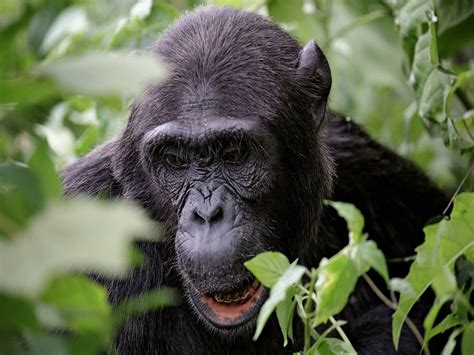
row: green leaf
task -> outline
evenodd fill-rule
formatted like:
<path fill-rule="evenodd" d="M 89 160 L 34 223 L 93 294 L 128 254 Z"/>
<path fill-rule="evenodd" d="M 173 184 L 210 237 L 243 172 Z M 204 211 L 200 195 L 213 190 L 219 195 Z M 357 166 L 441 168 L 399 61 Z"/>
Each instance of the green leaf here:
<path fill-rule="evenodd" d="M 284 301 L 287 295 L 288 290 L 301 279 L 307 269 L 302 266 L 291 264 L 274 285 L 270 292 L 270 296 L 263 305 L 258 316 L 256 331 L 253 338 L 255 340 L 258 338 L 270 316 L 280 302 Z"/>
<path fill-rule="evenodd" d="M 320 271 L 316 285 L 316 300 L 317 308 L 315 320 L 315 326 L 324 323 L 333 315 L 337 314 L 343 309 L 347 302 L 350 294 L 353 290 L 359 276 L 359 273 L 354 263 L 347 253 L 340 252 L 330 259 L 320 264 Z"/>
<path fill-rule="evenodd" d="M 404 4 L 396 13 L 395 22 L 400 28 L 400 33 L 402 37 L 406 37 L 410 35 L 415 31 L 417 27 L 424 23 L 428 21 L 427 15 L 427 11 L 432 9 L 430 1 L 424 0 L 407 0 Z"/>
<path fill-rule="evenodd" d="M 440 34 L 466 20 L 474 14 L 474 0 L 437 0 L 437 11 L 439 19 L 439 32 Z"/>
<path fill-rule="evenodd" d="M 457 287 L 456 278 L 454 274 L 451 270 L 446 267 L 440 267 L 437 273 L 433 276 L 432 287 L 434 290 L 438 299 L 442 299 L 446 297 L 450 299 L 454 298 L 457 291 Z"/>
<path fill-rule="evenodd" d="M 349 236 L 354 242 L 359 243 L 362 241 L 362 233 L 364 226 L 364 218 L 360 210 L 356 208 L 353 204 L 341 202 L 327 201 L 327 203 L 335 209 L 340 217 L 344 218 L 347 224 L 349 231 Z"/>
<path fill-rule="evenodd" d="M 158 61 L 158 59 L 150 55 L 130 56 L 126 54 L 115 52 L 109 52 L 105 53 L 88 53 L 83 55 L 67 57 L 58 60 L 44 66 L 39 69 L 39 73 L 53 79 L 66 90 L 74 93 L 101 97 L 126 95 L 127 96 L 133 96 L 138 94 L 144 89 L 147 84 L 156 83 L 164 79 L 166 74 L 165 66 Z"/>
<path fill-rule="evenodd" d="M 447 72 L 442 68 L 432 63 L 430 51 L 430 46 L 433 39 L 430 31 L 428 31 L 419 37 L 416 44 L 410 81 L 416 93 L 418 102 L 418 113 L 422 118 L 438 122 L 442 122 L 446 119 L 446 115 L 444 111 L 452 83 L 454 83 L 454 75 Z"/>
<path fill-rule="evenodd" d="M 424 337 L 424 343 L 425 345 L 435 336 L 439 334 L 443 333 L 447 330 L 462 324 L 462 322 L 458 319 L 457 319 L 455 315 L 451 314 L 450 314 L 444 318 L 441 322 L 427 332 Z"/>
<path fill-rule="evenodd" d="M 245 267 L 264 285 L 269 288 L 272 288 L 280 277 L 281 277 L 290 266 L 290 264 L 287 257 L 281 253 L 277 252 L 263 252 L 244 263 Z"/>
<path fill-rule="evenodd" d="M 293 339 L 293 317 L 296 304 L 293 298 L 296 293 L 296 288 L 295 287 L 288 289 L 285 299 L 276 306 L 276 313 L 279 324 L 284 340 L 283 346 L 286 347 L 288 343 L 288 338 Z"/>
<path fill-rule="evenodd" d="M 398 347 L 398 343 L 402 326 L 410 310 L 414 304 L 424 292 L 433 282 L 442 268 L 448 268 L 462 255 L 466 255 L 467 259 L 471 261 L 474 260 L 474 193 L 463 193 L 454 198 L 454 206 L 450 220 L 443 220 L 439 223 L 427 226 L 424 230 L 425 234 L 425 242 L 417 248 L 417 256 L 411 267 L 408 275 L 405 279 L 413 288 L 414 293 L 401 292 L 400 296 L 399 305 L 393 317 L 392 330 L 395 347 Z"/>
<path fill-rule="evenodd" d="M 77 199 L 51 205 L 43 212 L 31 220 L 29 228 L 11 241 L 0 241 L 0 289 L 6 293 L 34 298 L 43 290 L 50 277 L 72 271 L 99 272 L 113 276 L 123 276 L 129 267 L 129 244 L 137 237 L 150 237 L 151 225 L 144 212 L 131 203 L 124 201 L 111 202 Z"/>
<path fill-rule="evenodd" d="M 375 242 L 371 240 L 368 240 L 360 245 L 359 249 L 360 257 L 364 262 L 366 264 L 375 269 L 384 279 L 388 284 L 389 282 L 388 268 L 386 262 L 385 257 L 381 250 L 379 250 Z"/>
<path fill-rule="evenodd" d="M 341 354 L 348 355 L 356 355 L 356 353 L 351 345 L 347 343 L 342 340 L 335 338 L 326 338 L 321 341 L 318 347 L 313 350 L 314 352 L 309 351 L 309 354 L 314 354 L 314 355 L 318 354 L 323 355 L 337 355 Z"/>
<path fill-rule="evenodd" d="M 462 335 L 461 351 L 463 355 L 469 355 L 474 353 L 474 322 L 470 321 L 472 322 L 469 323 L 465 326 L 463 336 Z"/>

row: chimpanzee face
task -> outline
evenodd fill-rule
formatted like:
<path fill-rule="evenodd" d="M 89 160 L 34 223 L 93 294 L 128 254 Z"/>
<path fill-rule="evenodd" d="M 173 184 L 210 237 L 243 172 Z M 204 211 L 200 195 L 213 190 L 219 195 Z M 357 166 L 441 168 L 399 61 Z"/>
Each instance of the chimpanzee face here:
<path fill-rule="evenodd" d="M 150 163 L 155 183 L 158 187 L 160 195 L 167 198 L 176 210 L 178 223 L 175 241 L 175 249 L 186 293 L 192 305 L 202 317 L 213 326 L 221 329 L 232 328 L 242 325 L 254 318 L 265 298 L 266 292 L 261 284 L 252 277 L 243 265 L 245 261 L 275 244 L 272 231 L 277 227 L 273 224 L 271 198 L 274 184 L 278 176 L 276 169 L 278 163 L 275 140 L 267 129 L 256 120 L 240 119 L 205 118 L 197 120 L 175 120 L 160 125 L 148 133 L 143 139 L 143 151 Z"/>

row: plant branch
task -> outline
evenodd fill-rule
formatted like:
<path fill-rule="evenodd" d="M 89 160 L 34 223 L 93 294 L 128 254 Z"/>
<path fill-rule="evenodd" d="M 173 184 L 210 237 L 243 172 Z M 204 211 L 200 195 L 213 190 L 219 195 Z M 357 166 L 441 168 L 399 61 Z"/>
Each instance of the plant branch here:
<path fill-rule="evenodd" d="M 368 285 L 372 290 L 382 301 L 386 306 L 395 311 L 397 308 L 397 304 L 388 299 L 383 293 L 376 285 L 367 274 L 364 273 L 362 276 Z M 428 348 L 424 346 L 423 337 L 411 319 L 407 316 L 405 319 L 405 322 L 421 346 L 425 355 L 430 355 L 430 352 Z"/>
<path fill-rule="evenodd" d="M 305 309 L 304 330 L 304 353 L 306 353 L 310 348 L 310 338 L 311 340 L 310 331 L 311 333 L 310 319 L 309 315 L 311 312 L 313 305 L 313 300 L 311 296 L 313 293 L 317 274 L 316 270 L 313 270 L 311 274 L 311 278 L 309 288 L 309 295 L 307 301 L 306 300 L 304 311 Z"/>

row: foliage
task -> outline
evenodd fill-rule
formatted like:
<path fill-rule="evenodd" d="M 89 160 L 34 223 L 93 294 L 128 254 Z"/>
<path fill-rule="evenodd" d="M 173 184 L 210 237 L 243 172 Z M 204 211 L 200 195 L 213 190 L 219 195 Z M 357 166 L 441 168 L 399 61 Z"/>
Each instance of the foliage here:
<path fill-rule="evenodd" d="M 120 112 L 128 99 L 140 92 L 148 80 L 161 80 L 167 70 L 149 55 L 132 56 L 113 50 L 101 53 L 96 45 L 80 49 L 79 37 L 85 36 L 86 20 L 84 11 L 79 7 L 66 7 L 73 4 L 41 1 L 3 2 L 0 25 L 1 48 L 6 51 L 0 60 L 0 118 L 3 124 L 0 131 L 6 142 L 2 148 L 9 159 L 0 165 L 0 353 L 9 354 L 37 353 L 66 354 L 98 353 L 111 347 L 115 332 L 127 317 L 178 303 L 179 297 L 174 290 L 166 289 L 155 290 L 119 304 L 114 311 L 108 301 L 106 289 L 87 274 L 118 278 L 126 276 L 131 267 L 145 261 L 131 245 L 135 238 L 155 240 L 161 236 L 160 227 L 150 222 L 142 210 L 130 202 L 83 199 L 63 200 L 57 167 L 88 151 L 95 143 L 107 136 L 110 112 Z M 45 24 L 43 43 L 25 47 L 23 37 L 28 33 L 33 37 Z M 145 4 L 135 4 L 130 15 L 130 27 L 143 13 Z M 46 121 L 38 120 L 44 109 L 51 111 Z"/>
<path fill-rule="evenodd" d="M 156 290 L 138 299 L 130 299 L 113 311 L 107 300 L 104 288 L 93 280 L 82 276 L 84 272 L 104 273 L 114 277 L 124 276 L 131 265 L 144 261 L 130 245 L 132 237 L 159 238 L 159 226 L 151 226 L 140 210 L 130 203 L 63 199 L 57 171 L 97 145 L 116 135 L 124 124 L 128 106 L 147 81 L 162 80 L 167 68 L 140 50 L 148 47 L 167 26 L 184 11 L 202 3 L 237 6 L 269 16 L 303 42 L 315 38 L 328 56 L 334 80 L 330 104 L 332 108 L 348 114 L 367 128 L 373 136 L 417 163 L 448 191 L 472 189 L 472 169 L 473 125 L 472 109 L 474 78 L 472 66 L 473 1 L 469 0 L 294 0 L 114 0 L 2 0 L 0 4 L 0 211 L 0 353 L 94 353 L 109 346 L 115 330 L 124 317 L 174 303 L 177 299 L 171 290 Z M 246 264 L 273 291 L 260 316 L 258 333 L 274 309 L 283 332 L 285 345 L 292 337 L 292 321 L 295 310 L 305 323 L 306 349 L 323 353 L 350 353 L 354 351 L 342 332 L 343 321 L 333 319 L 344 305 L 358 278 L 372 267 L 388 281 L 384 257 L 363 232 L 363 218 L 354 206 L 331 202 L 349 222 L 351 243 L 334 257 L 321 263 L 317 269 L 308 270 L 281 255 L 272 253 L 259 256 Z M 394 320 L 395 339 L 410 307 L 425 288 L 433 287 L 438 298 L 425 322 L 425 342 L 440 332 L 454 329 L 446 351 L 462 336 L 461 347 L 466 354 L 471 349 L 474 329 L 469 301 L 472 290 L 472 257 L 467 243 L 472 242 L 472 195 L 460 195 L 455 201 L 451 219 L 426 227 L 426 243 L 418 249 L 417 258 L 406 280 L 390 280 L 391 287 L 400 294 L 400 306 Z M 434 322 L 441 307 L 449 303 L 454 312 L 440 322 Z M 313 327 L 328 320 L 332 323 L 324 333 L 318 334 Z M 338 332 L 340 339 L 332 337 L 332 330 Z"/>
<path fill-rule="evenodd" d="M 472 268 L 474 259 L 474 193 L 464 193 L 455 198 L 453 211 L 450 219 L 444 219 L 438 223 L 425 227 L 425 242 L 417 248 L 417 254 L 409 273 L 405 279 L 389 279 L 385 257 L 373 241 L 367 239 L 367 235 L 362 233 L 364 222 L 363 216 L 354 205 L 338 202 L 329 202 L 346 221 L 349 229 L 349 244 L 330 259 L 323 258 L 317 268 L 308 269 L 295 263 L 290 264 L 286 257 L 277 252 L 266 252 L 258 255 L 244 264 L 265 286 L 271 288 L 270 296 L 263 306 L 258 316 L 255 340 L 260 335 L 265 324 L 274 310 L 276 312 L 284 340 L 284 347 L 293 336 L 293 319 L 295 308 L 304 325 L 305 345 L 303 350 L 304 354 L 326 354 L 355 353 L 349 340 L 345 335 L 342 327 L 346 322 L 333 318 L 341 312 L 354 288 L 359 277 L 363 276 L 374 292 L 374 297 L 379 296 L 385 304 L 395 311 L 393 319 L 393 336 L 396 347 L 404 321 L 420 340 L 423 346 L 427 346 L 430 339 L 438 334 L 454 328 L 451 337 L 444 350 L 444 354 L 452 353 L 455 343 L 455 338 L 462 334 L 462 346 L 463 354 L 471 354 L 473 349 L 471 334 L 474 323 L 471 319 L 474 314 L 474 308 L 469 301 L 474 289 Z M 424 322 L 424 339 L 408 317 L 408 312 L 414 304 L 431 285 L 436 293 L 436 300 Z M 371 268 L 375 269 L 383 278 L 392 292 L 400 292 L 398 301 L 388 299 L 366 273 Z M 442 305 L 451 300 L 451 313 L 435 325 L 435 320 Z M 469 274 L 457 280 L 454 271 L 455 261 L 468 264 L 463 267 Z M 331 326 L 322 333 L 318 333 L 318 325 L 331 321 Z M 335 329 L 341 338 L 329 337 Z"/>

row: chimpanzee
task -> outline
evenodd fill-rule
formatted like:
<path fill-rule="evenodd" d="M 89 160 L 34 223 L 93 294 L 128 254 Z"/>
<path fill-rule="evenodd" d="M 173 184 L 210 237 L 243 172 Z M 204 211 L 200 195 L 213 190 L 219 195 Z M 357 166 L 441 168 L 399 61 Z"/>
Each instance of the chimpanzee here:
<path fill-rule="evenodd" d="M 148 87 L 143 98 L 132 106 L 127 126 L 119 137 L 101 146 L 65 169 L 63 176 L 64 192 L 69 196 L 107 192 L 111 197 L 131 199 L 141 204 L 153 219 L 166 226 L 167 236 L 164 241 L 139 243 L 149 262 L 135 270 L 127 280 L 101 280 L 107 285 L 112 303 L 157 287 L 170 286 L 181 290 L 185 298 L 180 306 L 149 313 L 129 320 L 117 337 L 116 348 L 122 354 L 266 354 L 290 353 L 302 349 L 301 336 L 297 334 L 294 343 L 283 349 L 281 332 L 275 319 L 270 320 L 258 341 L 252 341 L 258 311 L 269 293 L 242 265 L 245 261 L 264 251 L 280 251 L 308 266 L 317 266 L 322 257 L 329 257 L 348 243 L 346 224 L 322 200 L 329 199 L 354 203 L 366 217 L 366 230 L 389 259 L 413 255 L 415 247 L 423 241 L 422 227 L 432 216 L 441 213 L 447 202 L 443 193 L 415 166 L 374 141 L 353 121 L 326 109 L 332 75 L 325 57 L 314 40 L 302 48 L 298 42 L 272 22 L 258 15 L 229 8 L 203 7 L 185 15 L 165 31 L 150 50 L 170 67 L 171 74 L 164 82 Z M 391 337 L 391 312 L 361 280 L 341 316 L 349 322 L 344 328 L 359 353 L 394 353 Z M 417 353 L 420 347 L 410 331 L 403 330 L 399 349 L 400 353 Z M 407 269 L 391 263 L 391 276 L 401 275 Z"/>

